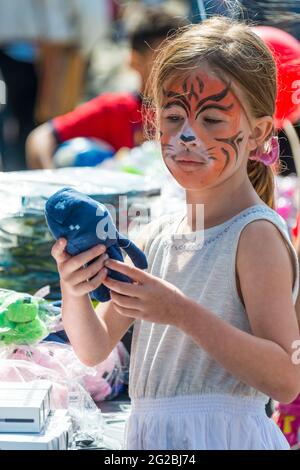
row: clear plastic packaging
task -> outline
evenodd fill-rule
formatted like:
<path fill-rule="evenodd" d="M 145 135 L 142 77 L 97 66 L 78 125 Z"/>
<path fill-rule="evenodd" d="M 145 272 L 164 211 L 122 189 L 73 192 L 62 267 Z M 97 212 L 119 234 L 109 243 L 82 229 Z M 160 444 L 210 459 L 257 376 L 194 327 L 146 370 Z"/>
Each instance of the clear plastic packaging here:
<path fill-rule="evenodd" d="M 75 354 L 72 347 L 67 344 L 46 341 L 34 346 L 20 346 L 16 347 L 8 353 L 7 358 L 15 360 L 26 361 L 42 367 L 58 375 L 60 383 L 70 383 L 74 382 L 79 384 L 85 389 L 95 402 L 112 399 L 119 395 L 128 382 L 129 360 L 129 355 L 124 345 L 120 343 L 116 346 L 106 360 L 92 368 L 86 366 L 81 363 Z"/>
<path fill-rule="evenodd" d="M 35 344 L 47 337 L 50 332 L 55 331 L 56 326 L 60 323 L 61 314 L 60 309 L 51 305 L 41 298 L 32 296 L 28 294 L 8 290 L 0 289 L 0 346 L 16 345 L 23 344 Z"/>
<path fill-rule="evenodd" d="M 67 409 L 72 419 L 73 435 L 72 448 L 102 448 L 121 449 L 121 443 L 111 438 L 105 434 L 105 423 L 101 411 L 95 402 L 113 398 L 119 393 L 123 385 L 128 381 L 129 355 L 123 344 L 119 343 L 107 359 L 94 368 L 87 367 L 79 361 L 70 345 L 51 342 L 45 342 L 34 346 L 21 346 L 2 348 L 0 352 L 0 381 L 19 382 L 30 382 L 42 379 L 52 382 L 52 409 Z"/>
<path fill-rule="evenodd" d="M 103 438 L 104 422 L 101 411 L 94 402 L 89 394 L 77 380 L 70 380 L 58 372 L 26 360 L 5 359 L 0 359 L 0 381 L 19 382 L 33 382 L 41 379 L 48 380 L 52 383 L 51 404 L 51 409 L 67 409 L 72 421 L 73 439 L 76 439 L 76 434 L 89 433 L 94 442 L 101 442 Z"/>

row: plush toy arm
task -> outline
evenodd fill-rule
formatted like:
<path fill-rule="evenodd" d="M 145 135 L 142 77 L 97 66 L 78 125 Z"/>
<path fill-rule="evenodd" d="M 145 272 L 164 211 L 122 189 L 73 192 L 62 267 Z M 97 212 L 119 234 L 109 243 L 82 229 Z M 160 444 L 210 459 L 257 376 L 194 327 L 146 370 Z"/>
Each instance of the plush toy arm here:
<path fill-rule="evenodd" d="M 106 301 L 110 300 L 110 291 L 106 286 L 102 284 L 97 289 L 92 292 L 92 297 L 102 302 L 106 302 Z M 107 253 L 110 258 L 123 262 L 123 257 L 121 251 L 118 245 L 115 244 L 107 249 Z M 115 271 L 108 269 L 108 276 L 114 279 L 118 280 L 122 282 L 133 282 L 130 278 L 122 274 Z"/>
<path fill-rule="evenodd" d="M 123 236 L 118 239 L 119 246 L 123 249 L 125 250 L 125 251 L 131 259 L 135 266 L 136 266 L 141 269 L 147 269 L 148 265 L 146 256 L 145 255 L 142 250 L 136 246 L 133 242 L 126 238 L 125 239 Z"/>

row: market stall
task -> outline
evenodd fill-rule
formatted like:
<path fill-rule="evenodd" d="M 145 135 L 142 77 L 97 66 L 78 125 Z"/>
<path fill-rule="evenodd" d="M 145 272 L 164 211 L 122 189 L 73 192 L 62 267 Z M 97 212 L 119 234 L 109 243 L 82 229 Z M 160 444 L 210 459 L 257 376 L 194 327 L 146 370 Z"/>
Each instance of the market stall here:
<path fill-rule="evenodd" d="M 48 228 L 44 214 L 45 203 L 53 193 L 64 187 L 76 189 L 107 206 L 116 224 L 123 232 L 132 236 L 139 226 L 149 222 L 151 210 L 155 210 L 161 192 L 160 185 L 145 177 L 116 171 L 84 168 L 0 174 L 0 195 L 2 201 L 0 219 L 0 325 L 0 413 L 4 423 L 12 423 L 0 431 L 2 449 L 121 449 L 125 424 L 130 406 L 127 390 L 129 362 L 129 352 L 121 341 L 105 361 L 94 368 L 85 367 L 76 357 L 63 330 L 60 308 L 54 301 L 60 300 L 59 279 L 55 262 L 51 256 L 51 250 L 54 240 Z M 46 409 L 44 396 L 34 400 L 35 390 L 45 386 L 45 380 L 47 384 L 48 403 Z M 43 420 L 35 428 L 29 425 L 33 417 L 32 413 L 43 416 Z M 28 422 L 28 428 L 20 426 L 23 421 Z M 28 394 L 28 400 L 24 403 L 24 393 Z"/>

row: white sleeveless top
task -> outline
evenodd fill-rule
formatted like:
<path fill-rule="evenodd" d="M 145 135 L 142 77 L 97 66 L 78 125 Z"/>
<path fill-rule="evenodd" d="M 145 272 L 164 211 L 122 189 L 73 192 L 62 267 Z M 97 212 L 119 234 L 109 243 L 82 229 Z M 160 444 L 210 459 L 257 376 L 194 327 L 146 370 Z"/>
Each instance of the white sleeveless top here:
<path fill-rule="evenodd" d="M 148 272 L 170 282 L 182 290 L 184 294 L 202 305 L 227 322 L 246 332 L 252 332 L 246 312 L 237 291 L 235 269 L 237 245 L 242 231 L 250 222 L 261 219 L 269 220 L 279 229 L 290 248 L 294 264 L 295 280 L 293 291 L 294 304 L 298 295 L 299 273 L 297 255 L 291 243 L 285 222 L 275 211 L 264 205 L 258 204 L 246 209 L 224 223 L 204 230 L 204 242 L 199 250 L 192 241 L 184 243 L 175 235 L 182 218 L 165 216 L 151 226 L 150 234 L 144 249 L 149 265 Z M 212 394 L 226 394 L 242 396 L 260 397 L 265 401 L 269 400 L 267 396 L 241 381 L 226 370 L 180 329 L 172 326 L 137 320 L 134 325 L 131 352 L 129 382 L 129 394 L 131 399 L 150 398 L 160 398 L 185 395 Z"/>

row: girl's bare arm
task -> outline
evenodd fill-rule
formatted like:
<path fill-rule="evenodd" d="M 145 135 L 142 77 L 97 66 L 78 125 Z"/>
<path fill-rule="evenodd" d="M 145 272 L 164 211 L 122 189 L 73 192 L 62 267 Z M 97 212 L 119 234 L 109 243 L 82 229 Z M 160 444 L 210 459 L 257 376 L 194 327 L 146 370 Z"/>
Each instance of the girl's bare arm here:
<path fill-rule="evenodd" d="M 255 221 L 247 226 L 241 234 L 237 259 L 237 268 L 243 300 L 251 328 L 253 334 L 248 334 L 225 321 L 195 302 L 189 301 L 189 307 L 185 306 L 185 312 L 189 310 L 189 315 L 181 315 L 181 320 L 179 326 L 185 333 L 189 335 L 219 363 L 242 381 L 248 384 L 281 402 L 291 402 L 300 392 L 300 365 L 295 354 L 295 342 L 299 340 L 299 331 L 295 309 L 292 298 L 293 273 L 292 264 L 284 241 L 275 226 L 266 221 Z"/>
<path fill-rule="evenodd" d="M 111 302 L 104 303 L 96 314 L 88 294 L 101 285 L 107 274 L 104 263 L 107 258 L 105 251 L 105 246 L 99 245 L 85 252 L 73 257 L 66 253 L 65 249 L 66 245 L 66 240 L 62 239 L 55 243 L 52 250 L 52 254 L 56 261 L 60 276 L 62 296 L 62 315 L 64 327 L 76 354 L 83 363 L 89 366 L 93 366 L 104 360 L 109 354 L 113 346 L 114 338 L 121 336 L 129 326 L 129 321 L 125 322 L 118 322 Z M 87 263 L 91 261 L 96 258 L 98 259 L 86 268 Z M 111 316 L 113 317 L 108 322 L 107 318 Z"/>
<path fill-rule="evenodd" d="M 111 301 L 100 303 L 95 310 L 88 294 L 101 285 L 107 274 L 107 270 L 104 266 L 105 258 L 105 246 L 99 245 L 85 252 L 73 257 L 65 252 L 66 240 L 58 240 L 53 247 L 52 254 L 56 261 L 61 280 L 62 300 L 62 314 L 64 327 L 76 354 L 83 363 L 91 367 L 106 359 L 112 350 L 121 339 L 132 324 L 135 319 L 122 316 L 117 313 Z M 148 229 L 145 228 L 136 242 L 142 250 Z M 86 268 L 82 267 L 97 257 L 99 258 Z M 131 265 L 131 261 L 127 257 L 124 262 Z"/>

